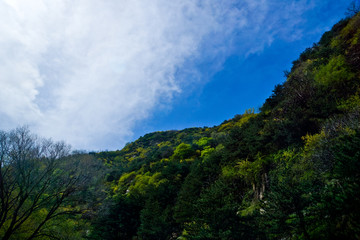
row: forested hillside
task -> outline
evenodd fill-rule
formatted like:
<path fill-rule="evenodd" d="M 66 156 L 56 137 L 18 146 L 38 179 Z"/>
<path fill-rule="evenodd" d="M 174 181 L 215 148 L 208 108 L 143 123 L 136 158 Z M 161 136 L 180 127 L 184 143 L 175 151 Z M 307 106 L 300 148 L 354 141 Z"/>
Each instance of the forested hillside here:
<path fill-rule="evenodd" d="M 360 15 L 342 20 L 322 36 L 320 41 L 304 51 L 294 63 L 291 71 L 285 73 L 288 80 L 277 86 L 258 112 L 251 109 L 215 127 L 209 128 L 194 128 L 182 130 L 150 133 L 127 145 L 121 151 L 97 153 L 97 157 L 105 161 L 112 171 L 107 177 L 108 197 L 100 213 L 93 221 L 90 235 L 91 239 L 319 239 L 360 239 L 360 125 L 359 121 L 360 107 Z"/>
<path fill-rule="evenodd" d="M 259 110 L 251 109 L 217 126 L 150 133 L 127 145 L 122 150 L 86 154 L 77 152 L 69 155 L 66 144 L 37 139 L 24 128 L 15 130 L 9 133 L 0 132 L 0 207 L 0 239 L 141 239 L 145 240 L 178 239 L 360 239 L 360 24 L 360 13 L 338 23 L 315 44 L 303 52 L 293 64 L 291 71 L 285 73 L 287 80 L 274 88 L 273 93 Z"/>

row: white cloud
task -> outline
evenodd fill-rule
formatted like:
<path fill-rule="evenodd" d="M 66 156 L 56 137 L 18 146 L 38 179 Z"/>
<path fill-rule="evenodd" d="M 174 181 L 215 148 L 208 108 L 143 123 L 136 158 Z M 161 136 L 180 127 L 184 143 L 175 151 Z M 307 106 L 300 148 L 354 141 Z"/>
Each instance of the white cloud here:
<path fill-rule="evenodd" d="M 65 140 L 77 148 L 95 149 L 118 148 L 130 138 L 135 121 L 146 119 L 154 108 L 161 104 L 171 102 L 172 94 L 182 91 L 185 85 L 195 84 L 202 76 L 193 66 L 200 61 L 209 61 L 218 62 L 212 67 L 219 67 L 224 59 L 236 50 L 238 54 L 247 54 L 259 51 L 277 35 L 286 35 L 283 29 L 275 29 L 267 23 L 278 24 L 281 20 L 294 26 L 305 5 L 295 6 L 290 3 L 273 3 L 269 1 L 239 1 L 213 0 L 209 1 L 191 0 L 137 0 L 107 1 L 85 0 L 72 1 L 68 0 L 0 0 L 0 107 L 0 128 L 5 129 L 28 123 L 40 135 Z M 272 16 L 271 12 L 281 6 L 295 15 L 280 16 L 282 12 Z M 303 4 L 307 1 L 296 1 Z"/>

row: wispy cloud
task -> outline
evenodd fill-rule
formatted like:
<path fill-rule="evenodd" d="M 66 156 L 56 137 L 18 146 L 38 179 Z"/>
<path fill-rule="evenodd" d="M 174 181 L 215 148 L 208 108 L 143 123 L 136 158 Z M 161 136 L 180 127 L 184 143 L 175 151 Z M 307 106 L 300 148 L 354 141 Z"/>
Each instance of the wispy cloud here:
<path fill-rule="evenodd" d="M 277 37 L 292 39 L 301 36 L 301 31 L 295 32 L 289 37 L 289 31 L 301 22 L 301 13 L 311 7 L 307 1 L 242 1 L 211 0 L 207 1 L 193 0 L 158 0 L 150 1 L 140 0 L 106 1 L 84 0 L 73 1 L 67 0 L 0 0 L 0 128 L 5 129 L 28 123 L 40 135 L 65 140 L 77 148 L 96 149 L 112 149 L 121 147 L 131 136 L 134 123 L 147 118 L 154 108 L 161 104 L 170 103 L 174 93 L 180 93 L 186 86 L 197 83 L 203 74 L 195 68 L 199 62 L 213 62 L 211 72 L 218 70 L 225 58 L 231 54 L 250 54 L 260 51 Z M 286 23 L 287 27 L 279 27 Z"/>

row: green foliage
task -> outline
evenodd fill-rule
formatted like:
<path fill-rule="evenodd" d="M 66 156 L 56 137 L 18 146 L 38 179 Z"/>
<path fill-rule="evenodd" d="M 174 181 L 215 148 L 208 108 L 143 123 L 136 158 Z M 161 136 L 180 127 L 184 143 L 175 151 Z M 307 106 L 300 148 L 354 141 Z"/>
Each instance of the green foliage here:
<path fill-rule="evenodd" d="M 144 208 L 141 210 L 140 217 L 141 224 L 139 227 L 138 232 L 138 236 L 142 239 L 147 240 L 145 239 L 154 240 L 161 239 L 165 239 L 172 233 L 169 231 L 169 227 L 171 230 L 171 226 L 162 210 L 162 208 L 159 203 L 159 202 L 153 199 L 150 199 L 146 201 Z"/>
<path fill-rule="evenodd" d="M 333 92 L 337 89 L 341 90 L 341 87 L 346 87 L 347 83 L 355 78 L 355 73 L 349 71 L 349 67 L 346 62 L 345 57 L 340 55 L 335 57 L 331 58 L 328 64 L 323 66 L 319 68 L 315 75 L 315 81 L 320 84 L 323 85 L 328 88 L 331 86 Z M 353 88 L 357 85 L 352 85 Z"/>
<path fill-rule="evenodd" d="M 211 144 L 212 138 L 207 137 L 203 137 L 197 141 L 194 141 L 194 145 L 195 144 L 201 147 L 204 147 Z"/>
<path fill-rule="evenodd" d="M 102 179 L 104 175 L 104 166 L 91 155 L 76 152 L 69 154 L 70 147 L 62 142 L 53 142 L 47 139 L 41 139 L 32 134 L 25 126 L 9 132 L 0 131 L 0 239 L 83 239 L 89 227 L 88 216 L 96 214 L 100 201 L 104 199 Z"/>
<path fill-rule="evenodd" d="M 100 213 L 91 217 L 91 230 L 87 237 L 91 239 L 358 239 L 360 235 L 360 200 L 358 196 L 360 189 L 359 164 L 360 128 L 359 124 L 360 90 L 360 49 L 359 38 L 360 15 L 342 20 L 321 37 L 320 41 L 304 51 L 286 74 L 287 80 L 282 84 L 277 85 L 258 113 L 251 109 L 212 128 L 191 128 L 180 131 L 167 131 L 150 133 L 127 145 L 119 151 L 98 153 L 94 154 L 110 169 L 107 178 L 107 200 L 102 203 Z M 65 230 L 71 228 L 72 221 L 64 226 Z"/>
<path fill-rule="evenodd" d="M 189 144 L 182 143 L 178 145 L 174 151 L 174 154 L 172 156 L 173 159 L 178 160 L 183 160 L 191 157 L 192 155 L 193 157 L 194 152 L 190 144 Z"/>
<path fill-rule="evenodd" d="M 338 104 L 338 109 L 343 111 L 345 112 L 349 112 L 353 111 L 357 109 L 360 109 L 360 96 L 358 92 L 357 94 L 350 96 L 348 99 L 341 101 L 339 105 Z"/>
<path fill-rule="evenodd" d="M 230 130 L 235 126 L 241 127 L 244 124 L 249 121 L 249 119 L 255 116 L 256 116 L 255 111 L 254 109 L 247 109 L 244 114 L 240 115 L 236 115 L 233 119 L 223 122 L 219 127 L 218 131 L 225 131 Z"/>

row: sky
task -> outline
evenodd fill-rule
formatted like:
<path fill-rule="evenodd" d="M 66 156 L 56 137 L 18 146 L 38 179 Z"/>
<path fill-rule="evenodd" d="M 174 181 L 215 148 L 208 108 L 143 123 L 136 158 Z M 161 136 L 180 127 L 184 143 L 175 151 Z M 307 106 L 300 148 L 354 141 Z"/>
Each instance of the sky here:
<path fill-rule="evenodd" d="M 43 137 L 64 141 L 77 149 L 101 151 L 121 149 L 126 144 L 149 132 L 218 125 L 223 121 L 250 108 L 259 109 L 276 84 L 284 82 L 283 71 L 289 70 L 301 52 L 319 40 L 322 34 L 343 17 L 351 0 L 173 0 L 50 0 L 0 0 L 0 129 L 5 131 L 26 125 L 33 132 Z"/>

